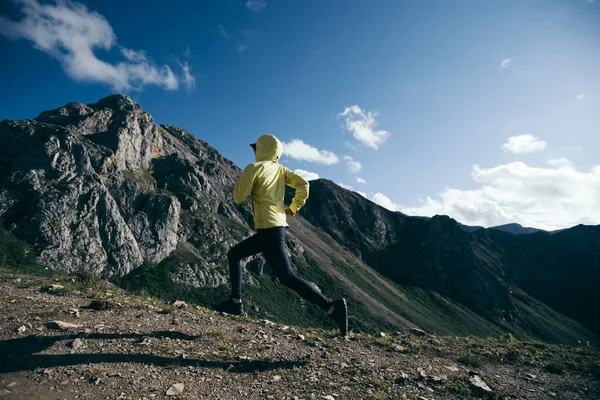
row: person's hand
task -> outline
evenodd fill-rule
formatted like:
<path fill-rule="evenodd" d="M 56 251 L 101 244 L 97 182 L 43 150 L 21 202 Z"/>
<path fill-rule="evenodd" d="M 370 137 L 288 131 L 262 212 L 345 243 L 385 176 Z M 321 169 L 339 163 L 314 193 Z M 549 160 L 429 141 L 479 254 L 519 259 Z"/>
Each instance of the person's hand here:
<path fill-rule="evenodd" d="M 294 217 L 295 213 L 295 212 L 292 211 L 290 207 L 286 207 L 285 209 L 285 213 L 287 217 Z"/>

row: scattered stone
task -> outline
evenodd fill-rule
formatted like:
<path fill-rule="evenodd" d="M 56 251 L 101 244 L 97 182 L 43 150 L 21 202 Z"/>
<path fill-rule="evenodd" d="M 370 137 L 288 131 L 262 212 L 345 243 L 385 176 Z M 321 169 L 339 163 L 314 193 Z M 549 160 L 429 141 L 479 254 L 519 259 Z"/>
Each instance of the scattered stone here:
<path fill-rule="evenodd" d="M 347 364 L 342 362 L 340 366 L 342 367 L 340 368 L 347 368 L 350 366 Z"/>
<path fill-rule="evenodd" d="M 17 283 L 21 283 L 22 279 L 21 278 L 17 278 L 12 280 L 14 281 L 12 282 Z"/>
<path fill-rule="evenodd" d="M 252 305 L 251 308 L 254 312 L 257 312 L 261 309 L 256 305 Z"/>
<path fill-rule="evenodd" d="M 401 384 L 407 383 L 405 382 L 408 381 L 408 377 L 405 373 L 401 371 L 399 375 L 396 379 L 396 383 Z"/>
<path fill-rule="evenodd" d="M 68 314 L 77 317 L 79 317 L 79 309 L 75 308 L 71 308 L 69 309 L 68 310 Z"/>
<path fill-rule="evenodd" d="M 71 343 L 71 348 L 75 351 L 83 346 L 83 343 L 81 339 L 77 338 Z"/>
<path fill-rule="evenodd" d="M 531 381 L 529 380 L 535 380 L 537 377 L 537 375 L 530 374 L 526 374 L 525 376 L 525 380 Z"/>
<path fill-rule="evenodd" d="M 21 326 L 17 329 L 17 331 L 20 335 L 21 334 L 25 333 L 27 331 L 27 327 L 23 325 Z"/>
<path fill-rule="evenodd" d="M 112 373 L 108 374 L 108 377 L 122 377 L 122 374 L 120 373 Z"/>
<path fill-rule="evenodd" d="M 297 337 L 297 339 L 303 341 L 305 340 L 305 336 L 301 334 L 298 334 Z"/>
<path fill-rule="evenodd" d="M 188 306 L 185 302 L 180 300 L 175 300 L 177 301 L 174 301 L 170 304 L 177 308 L 188 308 Z"/>
<path fill-rule="evenodd" d="M 46 325 L 48 329 L 65 330 L 81 328 L 81 325 L 78 325 L 62 321 L 56 320 L 57 321 L 52 321 L 47 323 Z"/>
<path fill-rule="evenodd" d="M 445 376 L 438 376 L 432 375 L 428 377 L 428 380 L 434 382 L 438 383 L 443 381 L 447 379 L 446 378 Z"/>
<path fill-rule="evenodd" d="M 92 383 L 95 385 L 99 385 L 102 381 L 101 378 L 97 377 L 93 377 L 92 379 Z"/>
<path fill-rule="evenodd" d="M 2 389 L 1 391 L 0 389 L 0 397 L 6 396 L 11 394 L 11 391 L 10 391 L 6 389 Z"/>
<path fill-rule="evenodd" d="M 169 396 L 174 396 L 182 393 L 184 389 L 184 384 L 182 383 L 178 383 L 173 385 L 167 390 L 166 395 Z"/>
<path fill-rule="evenodd" d="M 275 323 L 269 320 L 265 319 L 261 321 L 263 322 L 263 324 L 267 326 L 271 326 L 275 325 Z"/>
<path fill-rule="evenodd" d="M 273 382 L 277 382 L 281 380 L 282 377 L 278 375 L 275 375 L 272 380 Z"/>
<path fill-rule="evenodd" d="M 112 308 L 112 304 L 108 301 L 104 300 L 93 300 L 87 307 L 88 309 L 92 309 L 98 311 L 108 310 Z"/>
<path fill-rule="evenodd" d="M 473 392 L 477 395 L 487 395 L 493 393 L 493 390 L 477 375 L 473 375 L 475 376 L 470 377 L 469 380 L 471 384 L 471 388 Z"/>
<path fill-rule="evenodd" d="M 386 334 L 383 332 L 379 332 L 378 336 L 382 338 L 386 337 Z"/>
<path fill-rule="evenodd" d="M 444 366 L 444 368 L 452 372 L 456 372 L 459 371 L 459 368 L 455 366 Z"/>
<path fill-rule="evenodd" d="M 64 286 L 56 284 L 52 284 L 52 285 L 41 287 L 40 291 L 49 293 L 54 294 L 64 291 Z"/>
<path fill-rule="evenodd" d="M 322 399 L 325 400 L 335 400 L 335 398 L 331 395 L 325 395 L 327 396 L 322 396 Z"/>
<path fill-rule="evenodd" d="M 410 328 L 409 332 L 416 336 L 426 336 L 427 334 L 426 332 L 420 329 L 416 328 Z"/>
<path fill-rule="evenodd" d="M 400 345 L 396 345 L 394 348 L 395 351 L 400 352 L 405 352 L 407 350 L 404 346 Z"/>
<path fill-rule="evenodd" d="M 10 389 L 11 388 L 17 385 L 17 382 L 11 382 L 11 383 L 6 386 L 6 387 Z"/>
<path fill-rule="evenodd" d="M 228 372 L 235 371 L 235 366 L 231 364 L 227 367 L 226 371 Z"/>

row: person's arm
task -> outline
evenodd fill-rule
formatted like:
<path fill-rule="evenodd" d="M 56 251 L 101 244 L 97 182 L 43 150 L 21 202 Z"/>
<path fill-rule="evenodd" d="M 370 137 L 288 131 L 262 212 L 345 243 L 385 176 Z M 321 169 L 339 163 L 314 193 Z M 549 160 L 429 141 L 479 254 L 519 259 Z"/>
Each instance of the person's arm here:
<path fill-rule="evenodd" d="M 253 164 L 249 164 L 243 171 L 241 175 L 236 183 L 234 190 L 234 201 L 238 204 L 243 203 L 251 194 L 254 184 L 256 169 Z"/>
<path fill-rule="evenodd" d="M 295 194 L 289 207 L 288 207 L 290 211 L 294 214 L 305 204 L 307 199 L 309 195 L 309 183 L 302 177 L 289 169 L 284 167 L 285 169 L 285 181 L 286 185 L 295 188 Z"/>

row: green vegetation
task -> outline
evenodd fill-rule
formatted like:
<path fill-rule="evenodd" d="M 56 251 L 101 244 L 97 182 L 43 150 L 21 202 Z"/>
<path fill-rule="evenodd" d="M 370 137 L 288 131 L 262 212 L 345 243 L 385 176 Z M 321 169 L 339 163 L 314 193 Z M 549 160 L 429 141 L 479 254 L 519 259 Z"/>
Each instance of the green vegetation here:
<path fill-rule="evenodd" d="M 483 358 L 479 355 L 471 353 L 469 353 L 462 356 L 458 357 L 456 361 L 462 364 L 473 367 L 477 368 L 481 366 L 483 363 Z"/>

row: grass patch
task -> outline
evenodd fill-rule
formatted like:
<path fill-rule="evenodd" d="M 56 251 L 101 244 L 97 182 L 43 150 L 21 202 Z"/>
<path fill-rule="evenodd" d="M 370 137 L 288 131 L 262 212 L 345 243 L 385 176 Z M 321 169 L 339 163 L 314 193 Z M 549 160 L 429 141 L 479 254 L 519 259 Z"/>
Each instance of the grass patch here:
<path fill-rule="evenodd" d="M 544 366 L 544 370 L 551 373 L 558 374 L 562 374 L 567 368 L 567 366 L 563 363 L 558 361 L 554 361 L 549 363 L 548 363 Z"/>
<path fill-rule="evenodd" d="M 482 366 L 483 364 L 483 358 L 479 355 L 471 353 L 467 353 L 467 354 L 461 356 L 456 359 L 456 361 L 464 365 L 465 365 L 477 368 Z"/>

